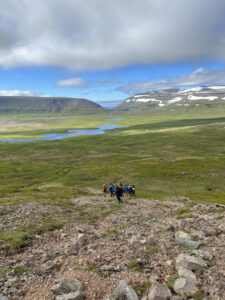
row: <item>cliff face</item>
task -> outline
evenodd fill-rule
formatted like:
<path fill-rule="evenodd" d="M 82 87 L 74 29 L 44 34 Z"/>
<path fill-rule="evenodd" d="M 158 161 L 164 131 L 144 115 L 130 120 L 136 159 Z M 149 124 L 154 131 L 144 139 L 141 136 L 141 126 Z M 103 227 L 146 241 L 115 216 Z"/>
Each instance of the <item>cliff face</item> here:
<path fill-rule="evenodd" d="M 91 101 L 85 99 L 75 98 L 68 98 L 46 97 L 35 97 L 13 96 L 0 96 L 0 114 L 35 113 L 67 113 L 71 112 L 72 113 L 76 111 L 83 110 L 93 110 L 104 109 L 99 105 Z"/>

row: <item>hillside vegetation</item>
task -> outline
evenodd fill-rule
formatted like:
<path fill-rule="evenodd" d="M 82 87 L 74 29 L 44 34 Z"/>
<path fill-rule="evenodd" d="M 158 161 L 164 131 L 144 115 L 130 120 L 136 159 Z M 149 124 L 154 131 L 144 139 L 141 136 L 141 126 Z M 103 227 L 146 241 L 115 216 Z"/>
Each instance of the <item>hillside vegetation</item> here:
<path fill-rule="evenodd" d="M 116 284 L 115 280 L 126 279 L 139 293 L 143 293 L 150 285 L 147 268 L 151 268 L 146 257 L 150 255 L 161 261 L 170 261 L 171 267 L 154 267 L 153 277 L 158 276 L 171 287 L 177 275 L 174 266 L 175 257 L 182 251 L 191 252 L 174 244 L 173 235 L 166 228 L 169 221 L 177 231 L 182 224 L 177 221 L 189 219 L 193 230 L 212 230 L 220 236 L 206 237 L 202 246 L 206 251 L 212 243 L 215 250 L 216 262 L 222 269 L 221 256 L 223 233 L 222 220 L 224 213 L 225 193 L 225 115 L 224 110 L 206 106 L 191 108 L 176 107 L 163 110 L 156 108 L 150 111 L 121 112 L 117 111 L 88 112 L 71 115 L 40 114 L 0 117 L 0 137 L 32 137 L 48 133 L 64 132 L 69 129 L 82 128 L 95 128 L 104 123 L 111 122 L 125 127 L 94 136 L 79 136 L 62 140 L 15 143 L 0 142 L 0 218 L 0 277 L 4 283 L 0 290 L 7 294 L 11 276 L 17 276 L 15 295 L 16 299 L 41 299 L 52 299 L 49 285 L 56 276 L 75 276 L 88 283 L 85 287 L 87 299 L 97 299 L 101 296 L 109 296 Z M 122 206 L 116 203 L 116 199 L 100 196 L 102 185 L 110 182 L 136 185 L 136 199 L 132 200 L 128 198 Z M 141 246 L 141 253 L 132 245 L 126 246 L 131 232 L 147 239 L 146 223 L 152 231 L 154 239 Z M 214 269 L 212 260 L 209 271 L 211 291 L 220 297 L 222 289 L 222 279 Z M 85 238 L 75 262 L 69 249 L 74 249 L 74 234 L 79 236 L 79 230 L 86 232 Z M 117 273 L 112 282 L 110 273 L 101 268 L 107 263 L 107 259 L 120 266 L 122 273 Z M 87 246 L 102 250 L 98 254 L 102 259 L 90 252 L 87 257 Z M 127 254 L 126 260 L 120 251 L 111 258 L 112 249 L 128 249 L 122 252 Z M 207 280 L 203 277 L 202 285 L 207 291 L 208 285 Z M 66 266 L 71 266 L 75 264 L 74 272 L 70 274 Z M 43 280 L 52 276 L 46 287 Z M 109 121 L 112 117 L 119 117 L 125 119 Z M 43 253 L 36 255 L 38 249 L 44 249 Z M 104 295 L 105 286 L 111 287 Z M 108 247 L 102 246 L 106 238 Z M 102 288 L 98 290 L 96 286 L 97 281 Z M 199 216 L 198 207 L 200 207 L 202 216 Z M 16 253 L 25 247 L 25 252 Z M 165 235 L 169 239 L 165 244 Z M 42 265 L 40 270 L 40 254 Z"/>
<path fill-rule="evenodd" d="M 82 110 L 98 110 L 103 109 L 101 106 L 91 101 L 85 99 L 73 98 L 44 97 L 12 96 L 0 96 L 0 115 L 20 114 L 49 113 L 68 113 L 70 114 Z"/>

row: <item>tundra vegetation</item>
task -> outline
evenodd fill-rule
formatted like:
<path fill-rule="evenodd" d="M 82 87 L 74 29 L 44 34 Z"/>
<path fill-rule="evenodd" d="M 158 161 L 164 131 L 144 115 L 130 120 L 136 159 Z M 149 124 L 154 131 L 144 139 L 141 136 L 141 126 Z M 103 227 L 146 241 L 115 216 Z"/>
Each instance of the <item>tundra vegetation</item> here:
<path fill-rule="evenodd" d="M 0 138 L 22 138 L 39 137 L 46 133 L 59 133 L 65 132 L 69 129 L 80 129 L 95 128 L 105 123 L 110 122 L 125 127 L 94 136 L 80 136 L 59 140 L 16 143 L 0 142 L 0 210 L 1 222 L 4 226 L 0 230 L 0 248 L 16 249 L 28 245 L 33 235 L 44 230 L 57 228 L 65 223 L 78 220 L 91 222 L 120 208 L 113 200 L 108 207 L 103 207 L 96 201 L 95 205 L 78 206 L 74 211 L 74 205 L 71 200 L 77 196 L 93 194 L 93 189 L 101 189 L 103 183 L 107 184 L 112 183 L 136 184 L 137 197 L 164 200 L 181 200 L 190 199 L 197 202 L 218 203 L 225 204 L 225 115 L 223 107 L 203 105 L 199 107 L 156 109 L 145 111 L 123 111 L 117 110 L 111 111 L 105 110 L 101 111 L 76 113 L 72 115 L 62 114 L 44 114 L 0 116 Z M 16 220 L 16 211 L 24 204 L 32 204 L 31 209 L 37 209 L 38 219 L 27 221 L 25 215 L 23 220 Z M 189 211 L 177 213 L 177 218 L 191 217 Z M 113 117 L 125 118 L 123 120 L 106 121 Z M 47 209 L 54 206 L 54 212 Z M 6 226 L 12 221 L 13 226 Z"/>

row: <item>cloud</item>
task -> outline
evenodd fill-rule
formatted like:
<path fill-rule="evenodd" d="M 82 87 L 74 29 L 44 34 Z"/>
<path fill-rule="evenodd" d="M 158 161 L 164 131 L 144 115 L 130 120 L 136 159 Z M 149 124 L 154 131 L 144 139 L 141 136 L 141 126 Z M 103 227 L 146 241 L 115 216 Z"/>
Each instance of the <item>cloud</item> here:
<path fill-rule="evenodd" d="M 25 91 L 19 90 L 0 90 L 0 96 L 34 96 L 49 97 L 49 95 L 40 95 L 32 92 L 28 90 L 23 90 Z"/>
<path fill-rule="evenodd" d="M 225 69 L 213 70 L 214 71 L 204 68 L 200 68 L 188 74 L 186 74 L 180 77 L 173 77 L 167 80 L 162 80 L 154 82 L 155 81 L 149 81 L 133 83 L 126 85 L 121 86 L 117 88 L 117 90 L 124 91 L 130 93 L 137 91 L 147 91 L 153 89 L 157 89 L 176 88 L 188 86 L 210 85 L 215 84 L 215 85 L 224 84 L 225 80 Z"/>
<path fill-rule="evenodd" d="M 81 78 L 77 77 L 79 78 L 72 78 L 64 80 L 58 81 L 56 84 L 56 86 L 61 87 L 72 87 L 76 88 L 81 87 L 85 85 L 86 85 L 87 82 Z"/>
<path fill-rule="evenodd" d="M 35 1 L 22 0 L 18 1 L 8 0 L 1 3 L 0 22 L 0 66 L 6 67 L 29 66 L 57 66 L 75 70 L 101 70 L 139 64 L 171 63 L 182 62 L 192 62 L 208 60 L 224 61 L 225 33 L 225 20 L 224 16 L 225 6 L 224 0 L 145 0 L 116 0 L 112 1 L 96 0 L 63 0 L 47 1 L 43 0 Z"/>
<path fill-rule="evenodd" d="M 61 80 L 56 83 L 56 86 L 59 87 L 63 87 L 82 88 L 91 88 L 103 86 L 109 84 L 119 84 L 121 80 L 117 79 L 98 79 L 94 81 L 92 80 L 85 80 L 79 77 L 76 78 L 70 78 L 65 80 Z"/>

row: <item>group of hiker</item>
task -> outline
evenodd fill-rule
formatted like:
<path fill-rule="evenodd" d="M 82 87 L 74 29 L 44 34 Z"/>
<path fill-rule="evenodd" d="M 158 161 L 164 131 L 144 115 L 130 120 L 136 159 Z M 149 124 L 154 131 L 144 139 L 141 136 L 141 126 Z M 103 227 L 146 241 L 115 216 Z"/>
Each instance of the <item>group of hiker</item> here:
<path fill-rule="evenodd" d="M 121 197 L 123 197 L 123 195 L 134 197 L 135 195 L 135 186 L 133 185 L 123 185 L 121 182 L 120 185 L 113 186 L 115 185 L 111 183 L 108 188 L 107 185 L 103 184 L 103 190 L 104 194 L 110 192 L 110 196 L 113 197 L 115 195 L 119 203 L 122 203 Z"/>

